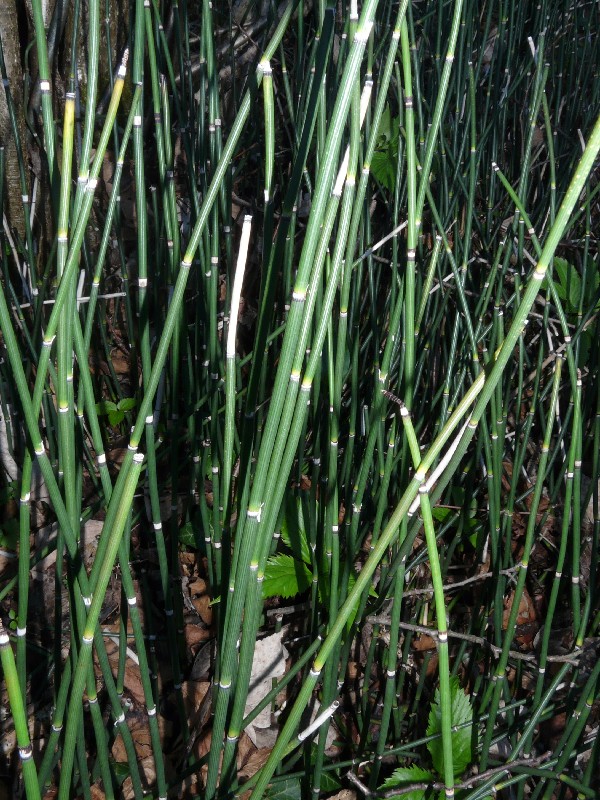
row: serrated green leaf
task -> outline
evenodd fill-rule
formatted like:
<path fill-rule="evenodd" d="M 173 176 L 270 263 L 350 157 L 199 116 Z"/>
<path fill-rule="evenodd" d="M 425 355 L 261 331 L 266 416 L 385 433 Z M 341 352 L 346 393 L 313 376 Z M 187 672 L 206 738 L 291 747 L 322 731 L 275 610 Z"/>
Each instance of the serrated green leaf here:
<path fill-rule="evenodd" d="M 323 772 L 321 775 L 320 787 L 322 792 L 327 794 L 338 791 L 342 785 L 335 775 L 330 772 Z"/>
<path fill-rule="evenodd" d="M 96 404 L 96 410 L 97 414 L 101 415 L 105 415 L 111 412 L 117 410 L 117 405 L 113 402 L 109 400 L 103 400 Z"/>
<path fill-rule="evenodd" d="M 379 788 L 386 791 L 405 788 L 410 784 L 426 782 L 431 783 L 436 780 L 435 776 L 430 772 L 415 765 L 408 767 L 403 767 L 396 769 L 390 777 Z M 406 800 L 424 800 L 427 790 L 425 789 L 415 789 L 407 794 L 402 794 L 402 798 Z"/>
<path fill-rule="evenodd" d="M 469 723 L 468 726 L 452 732 L 452 748 L 454 775 L 461 775 L 472 760 L 472 732 L 473 710 L 469 700 L 460 686 L 458 678 L 452 677 L 450 681 L 451 701 L 451 718 L 453 727 Z M 444 775 L 444 763 L 441 736 L 441 710 L 440 693 L 438 688 L 435 693 L 434 701 L 431 707 L 427 732 L 428 736 L 438 735 L 439 737 L 427 743 L 434 767 L 440 775 Z"/>
<path fill-rule="evenodd" d="M 384 146 L 386 142 L 396 141 L 397 142 L 399 134 L 399 116 L 392 116 L 391 107 L 387 105 L 381 116 L 377 134 L 378 139 L 377 144 L 378 149 Z"/>
<path fill-rule="evenodd" d="M 130 768 L 127 762 L 118 762 L 111 759 L 112 763 L 112 767 L 117 783 L 120 785 L 131 775 Z"/>
<path fill-rule="evenodd" d="M 445 507 L 435 507 L 431 509 L 433 518 L 438 521 L 442 522 L 446 520 L 451 514 L 456 513 L 452 509 Z"/>
<path fill-rule="evenodd" d="M 301 800 L 301 788 L 299 780 L 289 778 L 284 781 L 278 781 L 272 786 L 268 787 L 264 795 L 267 800 Z"/>
<path fill-rule="evenodd" d="M 399 128 L 399 118 L 392 116 L 389 104 L 384 111 L 380 120 L 376 149 L 371 160 L 370 169 L 372 176 L 391 193 L 394 189 L 396 183 L 398 152 Z"/>
<path fill-rule="evenodd" d="M 286 554 L 278 554 L 268 559 L 263 582 L 263 598 L 278 596 L 288 598 L 296 595 L 306 590 L 312 582 L 312 573 L 304 563 Z"/>
<path fill-rule="evenodd" d="M 281 537 L 286 546 L 290 549 L 295 557 L 300 559 L 307 564 L 311 565 L 311 555 L 306 533 L 301 500 L 290 495 L 286 504 L 285 515 L 281 527 Z"/>
<path fill-rule="evenodd" d="M 109 423 L 114 426 L 120 423 L 124 418 L 123 412 L 119 410 L 109 411 L 108 416 Z"/>
<path fill-rule="evenodd" d="M 374 178 L 385 188 L 390 192 L 394 191 L 396 181 L 397 167 L 397 149 L 395 153 L 390 146 L 384 151 L 376 151 L 373 155 L 370 167 L 370 171 Z"/>
<path fill-rule="evenodd" d="M 569 313 L 577 313 L 582 289 L 582 283 L 581 278 L 575 266 L 564 259 L 556 256 L 553 261 L 553 282 L 556 293 L 559 298 L 565 305 L 565 310 Z M 548 278 L 545 278 L 544 285 L 547 289 L 548 283 Z"/>
<path fill-rule="evenodd" d="M 128 398 L 124 398 L 120 400 L 117 407 L 121 411 L 128 411 L 136 407 L 136 402 L 135 398 L 129 397 Z"/>
<path fill-rule="evenodd" d="M 577 312 L 581 293 L 581 279 L 577 270 L 574 265 L 559 257 L 554 257 L 554 271 L 558 278 L 562 289 L 562 299 L 566 299 L 567 307 L 567 311 L 572 313 Z M 561 297 L 561 293 L 557 287 L 557 291 Z"/>

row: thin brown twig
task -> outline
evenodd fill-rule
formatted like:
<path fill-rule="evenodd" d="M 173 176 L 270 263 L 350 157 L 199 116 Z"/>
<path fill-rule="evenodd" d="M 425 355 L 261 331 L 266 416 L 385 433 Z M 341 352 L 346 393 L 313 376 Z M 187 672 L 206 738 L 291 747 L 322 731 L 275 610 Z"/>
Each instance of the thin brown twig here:
<path fill-rule="evenodd" d="M 444 586 L 444 592 L 450 592 L 455 589 L 476 582 L 489 579 L 495 577 L 495 574 L 491 572 L 485 572 Z M 429 594 L 433 595 L 433 587 L 427 587 L 429 588 L 409 590 L 403 592 L 403 597 L 409 597 Z M 520 565 L 503 570 L 500 570 L 498 574 L 512 576 L 519 570 Z"/>
<path fill-rule="evenodd" d="M 474 775 L 459 783 L 455 784 L 454 789 L 458 791 L 471 788 L 477 784 L 492 778 L 510 774 L 515 767 L 523 766 L 536 767 L 541 764 L 551 756 L 551 750 L 535 758 L 529 757 L 515 760 L 502 766 L 491 768 L 481 773 Z M 423 791 L 430 789 L 437 791 L 443 791 L 445 787 L 444 783 L 438 781 L 413 783 L 386 791 L 372 791 L 350 770 L 346 775 L 347 779 L 357 787 L 366 798 L 388 798 L 406 795 L 418 790 Z"/>
<path fill-rule="evenodd" d="M 502 648 L 495 645 L 482 637 L 448 630 L 447 636 L 487 647 L 497 656 L 502 652 Z M 437 641 L 438 635 L 438 630 L 428 627 L 400 621 L 398 626 L 404 630 L 427 635 Z M 578 664 L 578 655 L 571 653 L 557 655 L 547 655 L 547 661 L 552 662 L 567 662 L 575 666 Z M 536 656 L 532 654 L 521 653 L 520 651 L 509 650 L 509 655 L 512 659 L 533 663 L 537 662 Z M 371 615 L 366 618 L 368 623 L 390 626 L 391 622 L 391 617 L 384 615 Z"/>

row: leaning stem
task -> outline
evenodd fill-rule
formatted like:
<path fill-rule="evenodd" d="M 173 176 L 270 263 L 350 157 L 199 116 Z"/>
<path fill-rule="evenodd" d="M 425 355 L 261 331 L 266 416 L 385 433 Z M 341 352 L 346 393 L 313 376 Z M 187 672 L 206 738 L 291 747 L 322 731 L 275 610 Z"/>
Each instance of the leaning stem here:
<path fill-rule="evenodd" d="M 434 599 L 438 632 L 437 642 L 438 646 L 442 743 L 444 771 L 445 793 L 447 798 L 454 797 L 454 775 L 452 737 L 452 705 L 450 681 L 448 638 L 448 624 L 442 573 L 431 509 L 428 486 L 427 481 L 419 487 L 419 496 L 434 594 Z M 415 468 L 419 468 L 421 461 L 420 449 L 408 408 L 402 403 L 400 409 L 401 416 Z"/>

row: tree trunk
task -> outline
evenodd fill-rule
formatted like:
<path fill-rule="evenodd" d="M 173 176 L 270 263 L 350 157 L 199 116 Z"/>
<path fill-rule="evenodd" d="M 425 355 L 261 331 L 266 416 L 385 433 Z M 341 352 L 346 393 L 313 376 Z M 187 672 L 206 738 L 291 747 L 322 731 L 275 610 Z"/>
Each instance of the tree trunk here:
<path fill-rule="evenodd" d="M 20 56 L 20 43 L 18 25 L 17 4 L 20 0 L 3 0 L 0 4 L 0 34 L 11 95 L 16 114 L 18 130 L 23 152 L 27 151 L 25 138 L 26 132 L 23 110 L 22 93 L 23 73 Z M 8 110 L 6 91 L 0 90 L 0 142 L 5 148 L 5 168 L 4 209 L 9 226 L 17 231 L 22 238 L 24 235 L 24 221 L 21 196 L 22 195 L 15 138 Z M 28 183 L 28 167 L 24 172 Z"/>

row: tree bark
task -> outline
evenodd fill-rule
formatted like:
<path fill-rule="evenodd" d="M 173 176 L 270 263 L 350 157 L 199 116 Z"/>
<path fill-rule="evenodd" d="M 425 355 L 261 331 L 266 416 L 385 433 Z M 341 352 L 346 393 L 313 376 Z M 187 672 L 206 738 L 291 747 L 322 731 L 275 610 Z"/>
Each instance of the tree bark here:
<path fill-rule="evenodd" d="M 25 155 L 27 150 L 25 138 L 26 130 L 23 110 L 22 93 L 23 72 L 21 63 L 17 8 L 18 0 L 3 0 L 0 4 L 0 34 L 8 79 L 13 103 L 15 110 L 21 145 Z M 21 196 L 21 187 L 15 138 L 8 111 L 6 93 L 3 88 L 0 92 L 0 142 L 5 148 L 5 168 L 4 209 L 9 226 L 16 230 L 20 236 L 24 236 L 24 221 Z M 25 175 L 28 183 L 28 170 L 26 166 Z"/>

